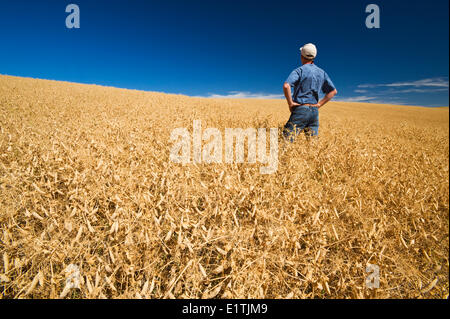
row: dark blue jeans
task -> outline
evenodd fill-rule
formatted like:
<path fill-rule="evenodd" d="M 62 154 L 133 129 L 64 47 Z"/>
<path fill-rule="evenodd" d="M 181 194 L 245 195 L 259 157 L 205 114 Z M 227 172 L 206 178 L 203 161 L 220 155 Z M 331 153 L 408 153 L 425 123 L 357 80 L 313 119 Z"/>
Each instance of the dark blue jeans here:
<path fill-rule="evenodd" d="M 288 141 L 293 142 L 297 135 L 304 131 L 307 136 L 317 136 L 319 127 L 319 112 L 317 107 L 303 106 L 298 106 L 293 109 L 293 111 L 287 123 L 285 124 L 283 134 Z"/>

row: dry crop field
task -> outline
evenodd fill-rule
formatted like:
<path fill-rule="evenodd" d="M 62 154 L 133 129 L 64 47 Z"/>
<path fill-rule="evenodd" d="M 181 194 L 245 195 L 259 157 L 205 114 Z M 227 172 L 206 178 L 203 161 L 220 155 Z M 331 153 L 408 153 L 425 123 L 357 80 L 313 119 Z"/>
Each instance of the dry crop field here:
<path fill-rule="evenodd" d="M 281 127 L 288 118 L 287 106 L 282 100 L 235 100 L 197 98 L 0 75 L 0 297 L 5 298 L 416 298 L 444 298 L 448 296 L 449 246 L 449 108 L 429 108 L 353 103 L 330 103 L 321 110 L 320 138 L 311 142 L 302 137 L 291 145 L 280 144 L 278 169 L 274 174 L 260 175 L 258 164 L 176 164 L 169 160 L 171 129 L 178 127 L 192 128 L 193 120 L 201 120 L 203 128 Z M 365 283 L 367 263 L 379 266 L 379 289 L 368 289 Z M 79 268 L 80 287 L 64 291 L 68 267 L 71 263 Z"/>

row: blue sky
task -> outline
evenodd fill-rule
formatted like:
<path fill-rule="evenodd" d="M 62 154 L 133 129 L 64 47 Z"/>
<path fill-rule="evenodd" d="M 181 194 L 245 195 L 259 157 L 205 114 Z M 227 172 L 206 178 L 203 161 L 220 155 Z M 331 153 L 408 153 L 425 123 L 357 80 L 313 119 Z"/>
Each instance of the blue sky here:
<path fill-rule="evenodd" d="M 197 96 L 262 97 L 279 97 L 282 93 L 282 84 L 292 70 L 300 64 L 299 46 L 309 42 L 315 43 L 318 49 L 317 64 L 328 72 L 339 92 L 338 100 L 432 106 L 448 106 L 449 33 L 448 0 L 417 0 L 329 1 L 251 1 L 193 0 L 189 1 L 99 0 L 28 0 L 0 0 L 0 74 L 69 81 Z M 381 29 L 367 29 L 365 8 L 370 2 L 380 6 Z M 76 3 L 81 11 L 81 29 L 66 29 L 66 5 Z"/>

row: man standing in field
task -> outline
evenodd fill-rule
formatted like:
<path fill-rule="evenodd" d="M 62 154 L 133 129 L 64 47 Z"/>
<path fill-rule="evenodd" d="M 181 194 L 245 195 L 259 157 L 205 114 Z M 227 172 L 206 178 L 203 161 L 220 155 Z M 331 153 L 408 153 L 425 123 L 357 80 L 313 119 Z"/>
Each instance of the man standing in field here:
<path fill-rule="evenodd" d="M 314 61 L 317 55 L 317 50 L 314 44 L 309 43 L 300 48 L 302 66 L 296 69 L 290 74 L 283 87 L 284 92 L 291 114 L 289 119 L 284 128 L 283 136 L 292 142 L 297 135 L 303 131 L 308 136 L 317 136 L 319 125 L 319 113 L 318 109 L 323 106 L 338 93 L 327 73 L 315 65 Z M 323 99 L 319 101 L 319 92 L 322 91 L 325 95 Z M 291 87 L 295 88 L 291 97 Z"/>

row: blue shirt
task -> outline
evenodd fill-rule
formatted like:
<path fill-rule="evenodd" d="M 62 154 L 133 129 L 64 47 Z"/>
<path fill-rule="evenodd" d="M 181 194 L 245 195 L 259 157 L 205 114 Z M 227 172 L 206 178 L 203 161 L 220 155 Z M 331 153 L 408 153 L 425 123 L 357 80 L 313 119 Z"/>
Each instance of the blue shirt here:
<path fill-rule="evenodd" d="M 321 69 L 314 64 L 305 64 L 296 69 L 291 73 L 286 81 L 290 86 L 294 88 L 293 96 L 292 97 L 293 101 L 299 104 L 317 104 L 319 101 L 319 93 L 320 91 L 326 94 L 336 89 L 326 72 Z"/>

